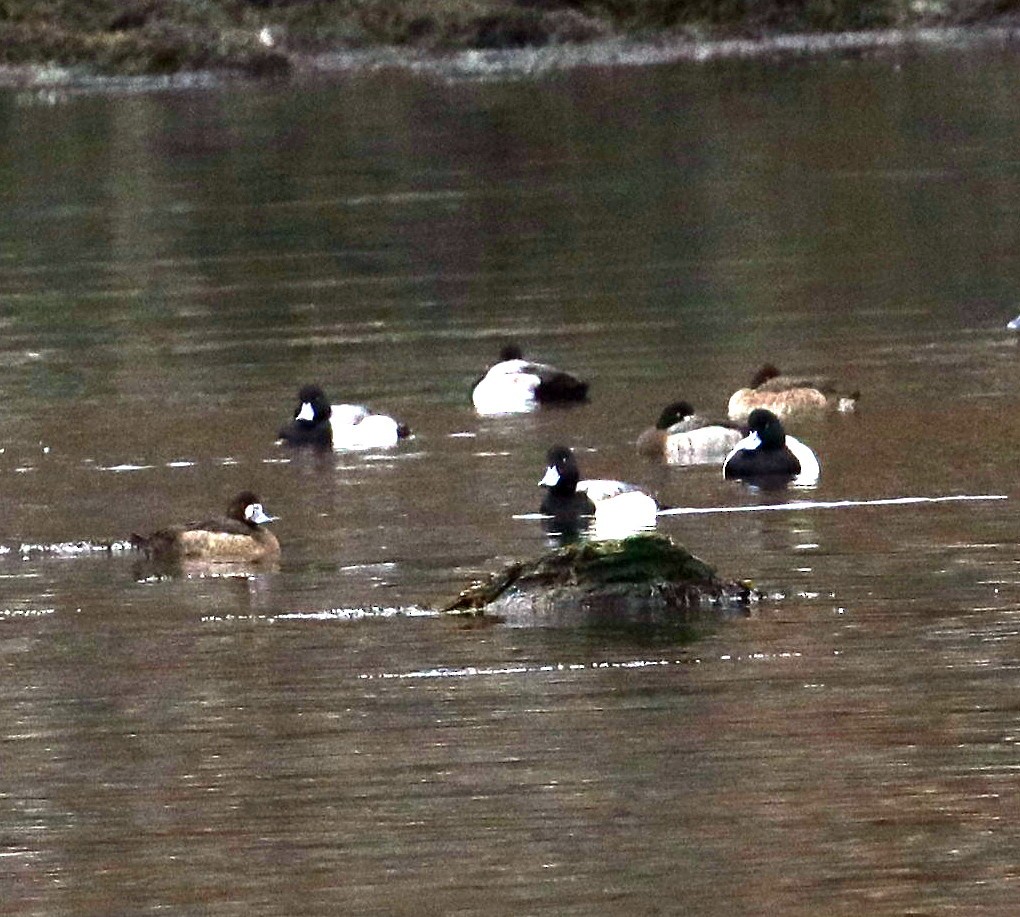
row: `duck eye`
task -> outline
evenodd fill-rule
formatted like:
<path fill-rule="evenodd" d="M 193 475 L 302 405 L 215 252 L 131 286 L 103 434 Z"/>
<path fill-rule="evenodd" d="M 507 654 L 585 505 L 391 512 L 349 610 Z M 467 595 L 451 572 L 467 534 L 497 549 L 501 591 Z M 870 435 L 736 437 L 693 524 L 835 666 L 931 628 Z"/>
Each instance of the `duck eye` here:
<path fill-rule="evenodd" d="M 244 516 L 246 520 L 250 521 L 254 518 L 259 517 L 263 515 L 261 505 L 257 503 L 251 504 L 246 507 L 244 512 Z"/>

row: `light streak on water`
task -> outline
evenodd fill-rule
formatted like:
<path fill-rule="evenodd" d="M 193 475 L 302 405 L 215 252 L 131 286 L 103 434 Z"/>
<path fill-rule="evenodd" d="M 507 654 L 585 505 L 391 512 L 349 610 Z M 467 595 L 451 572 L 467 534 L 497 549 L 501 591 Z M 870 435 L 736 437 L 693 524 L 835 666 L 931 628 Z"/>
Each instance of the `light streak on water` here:
<path fill-rule="evenodd" d="M 663 516 L 776 511 L 792 511 L 814 509 L 824 509 L 947 503 L 952 502 L 971 502 L 1008 500 L 1008 495 L 955 495 L 931 497 L 913 496 L 864 500 L 851 500 L 815 501 L 805 500 L 788 503 L 748 506 L 710 507 L 680 507 L 662 510 L 656 515 Z"/>
<path fill-rule="evenodd" d="M 361 680 L 419 680 L 542 674 L 561 672 L 576 672 L 602 670 L 633 670 L 695 665 L 703 662 L 703 658 L 693 657 L 686 659 L 646 659 L 615 661 L 602 661 L 579 663 L 558 663 L 485 667 L 472 666 L 450 667 L 441 666 L 404 672 L 362 673 L 357 677 Z M 756 662 L 800 658 L 802 653 L 793 651 L 777 653 L 754 653 L 741 655 L 723 654 L 718 657 L 719 661 L 732 662 L 752 661 Z"/>

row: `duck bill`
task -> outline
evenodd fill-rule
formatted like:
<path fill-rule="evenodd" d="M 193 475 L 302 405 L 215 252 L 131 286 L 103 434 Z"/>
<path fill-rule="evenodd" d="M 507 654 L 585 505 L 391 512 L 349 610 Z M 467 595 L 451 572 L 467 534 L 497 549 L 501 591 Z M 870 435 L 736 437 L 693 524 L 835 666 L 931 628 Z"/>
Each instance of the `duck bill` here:
<path fill-rule="evenodd" d="M 310 423 L 314 421 L 315 415 L 314 409 L 311 403 L 307 402 L 303 402 L 295 416 L 296 420 Z"/>
<path fill-rule="evenodd" d="M 248 521 L 254 524 L 259 525 L 277 521 L 280 517 L 267 514 L 264 510 L 261 504 L 253 504 L 245 509 L 245 516 Z"/>
<path fill-rule="evenodd" d="M 544 475 L 539 482 L 539 486 L 552 487 L 556 486 L 560 480 L 560 476 L 555 466 L 548 466 Z"/>

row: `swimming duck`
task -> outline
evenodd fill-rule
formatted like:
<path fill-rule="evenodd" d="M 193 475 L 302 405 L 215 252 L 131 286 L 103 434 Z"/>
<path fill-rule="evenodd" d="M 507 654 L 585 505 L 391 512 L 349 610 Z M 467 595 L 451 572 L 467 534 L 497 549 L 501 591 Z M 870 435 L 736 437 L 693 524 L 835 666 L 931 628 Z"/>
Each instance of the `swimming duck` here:
<path fill-rule="evenodd" d="M 780 416 L 835 411 L 844 413 L 853 411 L 860 396 L 856 391 L 848 395 L 841 395 L 835 392 L 829 383 L 802 379 L 783 375 L 773 364 L 764 364 L 753 377 L 749 386 L 738 390 L 729 398 L 728 415 L 734 421 L 742 421 L 756 408 L 765 408 Z"/>
<path fill-rule="evenodd" d="M 277 518 L 266 513 L 258 495 L 251 491 L 243 491 L 232 500 L 225 515 L 201 522 L 168 527 L 144 536 L 133 533 L 130 539 L 132 546 L 144 552 L 148 558 L 159 560 L 179 560 L 192 559 L 226 563 L 267 561 L 276 559 L 281 551 L 277 538 L 264 526 Z"/>
<path fill-rule="evenodd" d="M 482 414 L 499 414 L 527 412 L 542 404 L 580 402 L 587 400 L 588 384 L 567 373 L 549 365 L 524 360 L 521 349 L 512 343 L 501 350 L 499 360 L 475 384 L 472 391 L 472 400 L 476 410 Z"/>
<path fill-rule="evenodd" d="M 689 465 L 698 464 L 712 464 L 723 461 L 727 454 L 745 434 L 730 422 L 711 423 L 695 413 L 694 409 L 687 401 L 677 401 L 664 408 L 654 427 L 642 432 L 637 441 L 638 452 L 649 458 L 664 460 L 669 464 Z"/>
<path fill-rule="evenodd" d="M 655 499 L 632 484 L 614 480 L 597 479 L 581 480 L 578 464 L 572 450 L 563 446 L 555 446 L 547 453 L 547 468 L 539 484 L 547 489 L 540 507 L 541 513 L 569 522 L 583 516 L 593 516 L 597 527 L 608 537 L 614 537 L 654 527 L 659 507 Z"/>
<path fill-rule="evenodd" d="M 388 416 L 373 413 L 364 405 L 348 404 L 331 405 L 321 388 L 316 385 L 306 385 L 300 389 L 293 420 L 279 432 L 278 439 L 289 445 L 309 445 L 325 449 L 356 450 L 391 447 L 410 435 L 409 428 Z"/>
<path fill-rule="evenodd" d="M 748 418 L 749 435 L 736 444 L 723 463 L 723 473 L 725 478 L 746 480 L 761 484 L 786 482 L 802 485 L 815 484 L 820 474 L 820 466 L 817 458 L 812 450 L 795 438 L 786 434 L 782 423 L 775 413 L 763 408 L 753 409 Z"/>

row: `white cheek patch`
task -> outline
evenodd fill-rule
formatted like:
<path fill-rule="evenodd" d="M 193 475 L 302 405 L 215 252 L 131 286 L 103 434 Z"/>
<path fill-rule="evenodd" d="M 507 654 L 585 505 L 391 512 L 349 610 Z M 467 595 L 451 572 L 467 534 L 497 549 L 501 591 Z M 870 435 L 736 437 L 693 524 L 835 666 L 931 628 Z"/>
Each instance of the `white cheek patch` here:
<path fill-rule="evenodd" d="M 307 422 L 312 422 L 315 417 L 315 412 L 311 403 L 307 402 L 303 402 L 298 412 L 295 416 L 296 420 Z"/>
<path fill-rule="evenodd" d="M 555 466 L 549 466 L 546 470 L 544 476 L 539 482 L 539 486 L 543 486 L 552 487 L 557 485 L 560 480 L 560 475 Z"/>

